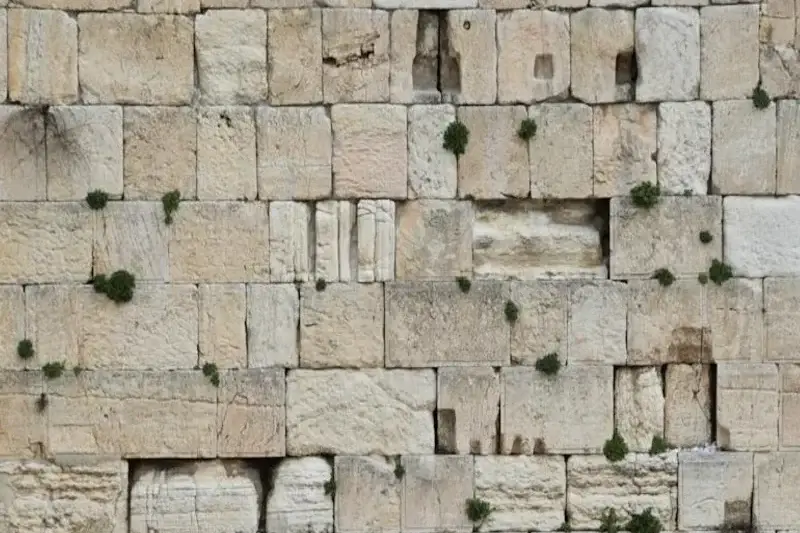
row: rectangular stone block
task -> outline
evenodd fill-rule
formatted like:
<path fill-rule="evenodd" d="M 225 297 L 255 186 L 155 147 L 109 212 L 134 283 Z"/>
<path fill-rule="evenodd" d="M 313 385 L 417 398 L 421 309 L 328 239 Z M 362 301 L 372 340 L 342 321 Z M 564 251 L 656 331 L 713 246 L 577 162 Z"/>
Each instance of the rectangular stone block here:
<path fill-rule="evenodd" d="M 287 458 L 281 461 L 274 473 L 272 489 L 267 500 L 266 511 L 266 526 L 269 531 L 277 533 L 323 533 L 333 530 L 333 495 L 324 489 L 333 476 L 332 467 L 324 457 L 305 457 L 303 458 Z"/>
<path fill-rule="evenodd" d="M 348 201 L 343 202 L 338 202 L 338 232 L 339 280 L 343 282 L 356 281 L 358 277 L 357 223 L 357 205 Z M 355 238 L 356 246 L 352 246 Z"/>
<path fill-rule="evenodd" d="M 320 103 L 323 96 L 322 73 L 322 12 L 318 9 L 278 9 L 270 11 L 268 19 L 268 29 L 269 97 L 272 105 L 290 105 Z"/>
<path fill-rule="evenodd" d="M 561 361 L 565 363 L 568 350 L 569 324 L 569 286 L 563 282 L 538 281 L 536 282 L 511 282 L 510 287 L 510 299 L 518 308 L 518 318 L 511 327 L 511 361 L 513 365 L 534 365 L 538 359 L 550 353 L 560 354 Z"/>
<path fill-rule="evenodd" d="M 745 530 L 750 527 L 754 468 L 753 467 L 753 453 L 708 453 L 687 451 L 679 453 L 679 475 L 678 526 L 681 530 L 704 529 L 720 529 L 727 527 L 733 530 Z"/>
<path fill-rule="evenodd" d="M 472 457 L 428 456 L 405 456 L 401 458 L 401 465 L 404 471 L 401 493 L 401 521 L 403 525 L 403 531 L 427 533 L 438 531 L 450 531 L 454 533 L 469 533 L 473 528 L 464 510 L 465 502 L 473 496 L 474 467 Z"/>
<path fill-rule="evenodd" d="M 315 278 L 333 282 L 339 281 L 339 202 L 333 201 L 316 202 L 314 214 L 315 233 L 314 273 Z"/>
<path fill-rule="evenodd" d="M 653 437 L 663 437 L 664 433 L 665 403 L 663 383 L 659 367 L 624 367 L 615 369 L 614 393 L 615 409 L 615 429 L 625 441 L 630 451 L 635 452 L 649 452 Z"/>
<path fill-rule="evenodd" d="M 5 162 L 3 172 L 0 176 L 0 201 L 14 200 L 19 201 L 45 200 L 47 192 L 45 118 L 50 115 L 45 115 L 40 108 L 5 105 L 0 107 L 0 130 L 3 134 L 0 138 L 0 157 Z"/>
<path fill-rule="evenodd" d="M 456 156 L 443 147 L 443 135 L 449 124 L 456 119 L 456 109 L 450 105 L 417 105 L 408 108 L 408 195 L 409 199 L 424 198 L 455 198 L 458 184 Z"/>
<path fill-rule="evenodd" d="M 344 370 L 291 370 L 287 376 L 287 455 L 370 453 L 385 455 L 412 454 L 433 454 L 435 446 L 433 417 L 436 401 L 436 378 L 433 370 L 394 370 L 373 369 L 360 371 Z M 341 501 L 337 482 L 337 502 Z M 337 511 L 337 521 L 342 515 Z M 362 500 L 358 506 L 364 507 Z"/>
<path fill-rule="evenodd" d="M 724 449 L 735 451 L 763 451 L 776 449 L 778 445 L 779 407 L 779 379 L 777 366 L 773 364 L 743 363 L 722 363 L 717 365 L 717 423 L 716 434 L 718 444 Z"/>
<path fill-rule="evenodd" d="M 627 323 L 627 284 L 609 281 L 598 281 L 590 283 L 571 285 L 569 289 L 569 299 L 567 341 L 568 350 L 567 358 L 570 363 L 598 363 L 624 365 L 627 359 L 626 345 Z M 538 323 L 532 321 L 534 326 L 542 324 L 540 335 L 547 335 L 551 328 L 540 319 Z M 539 353 L 545 354 L 551 351 L 548 347 L 543 346 Z M 559 328 L 555 331 L 563 332 L 563 328 Z"/>
<path fill-rule="evenodd" d="M 672 102 L 659 104 L 658 110 L 657 159 L 658 183 L 662 193 L 679 195 L 689 191 L 693 194 L 704 195 L 708 192 L 708 181 L 711 170 L 711 107 L 705 102 Z"/>
<path fill-rule="evenodd" d="M 429 10 L 446 10 L 478 7 L 478 0 L 375 0 L 374 7 L 381 9 L 398 9 Z"/>
<path fill-rule="evenodd" d="M 6 10 L 0 10 L 0 103 L 6 100 L 8 84 L 8 79 L 7 74 L 8 70 L 7 63 L 8 56 L 7 49 L 7 17 Z M 6 5 L 3 1 L 0 5 Z"/>
<path fill-rule="evenodd" d="M 199 289 L 199 362 L 201 366 L 206 362 L 213 362 L 220 368 L 248 368 L 246 313 L 246 292 L 244 284 L 200 284 Z"/>
<path fill-rule="evenodd" d="M 336 485 L 335 508 L 335 523 L 336 531 L 347 533 L 357 533 L 367 529 L 376 533 L 396 533 L 400 531 L 402 482 L 395 474 L 395 463 L 389 458 L 370 456 L 363 457 L 349 456 L 336 456 L 334 464 Z"/>
<path fill-rule="evenodd" d="M 473 282 L 468 294 L 464 294 L 455 282 L 399 282 L 386 284 L 386 365 L 390 367 L 421 367 L 471 365 L 499 366 L 509 364 L 509 327 L 504 316 L 504 307 L 508 298 L 508 290 L 503 284 L 495 282 Z"/>
<path fill-rule="evenodd" d="M 197 197 L 201 200 L 255 200 L 257 192 L 256 126 L 252 109 L 243 106 L 201 108 L 197 123 Z"/>
<path fill-rule="evenodd" d="M 777 147 L 777 194 L 795 194 L 800 192 L 800 100 L 782 100 L 777 103 L 777 129 L 776 133 Z"/>
<path fill-rule="evenodd" d="M 532 455 L 538 453 L 571 454 L 576 453 L 599 453 L 605 441 L 613 433 L 614 415 L 613 367 L 604 365 L 570 365 L 561 368 L 556 378 L 547 376 L 532 367 L 505 368 L 501 370 L 501 425 L 503 454 L 513 454 Z"/>
<path fill-rule="evenodd" d="M 781 409 L 779 425 L 780 443 L 780 449 L 797 449 L 800 445 L 800 422 L 798 422 L 798 415 L 800 415 L 800 366 L 793 364 L 781 364 L 780 369 L 781 386 L 780 403 Z"/>
<path fill-rule="evenodd" d="M 739 278 L 733 278 L 721 285 L 707 285 L 706 290 L 708 297 L 707 311 L 710 329 L 711 345 L 711 354 L 714 361 L 728 361 L 759 362 L 764 360 L 766 344 L 764 297 L 761 280 L 754 280 Z"/>
<path fill-rule="evenodd" d="M 25 338 L 25 315 L 24 288 L 20 285 L 0 285 L 0 338 L 6 340 L 0 350 L 0 369 L 23 369 L 29 363 L 35 365 L 34 360 L 27 362 L 18 357 L 17 350 L 17 343 Z"/>
<path fill-rule="evenodd" d="M 800 452 L 774 452 L 766 454 L 754 454 L 754 488 L 753 515 L 755 519 L 753 526 L 761 530 L 781 529 L 786 530 L 794 530 L 800 522 L 800 510 L 797 506 L 796 480 L 800 477 Z"/>
<path fill-rule="evenodd" d="M 395 204 L 390 200 L 361 200 L 357 205 L 358 282 L 386 281 L 394 279 L 395 251 Z"/>
<path fill-rule="evenodd" d="M 441 367 L 437 374 L 437 449 L 454 454 L 490 455 L 496 453 L 498 448 L 496 423 L 499 415 L 500 385 L 499 375 L 494 369 L 486 367 Z"/>
<path fill-rule="evenodd" d="M 712 394 L 711 377 L 712 367 L 708 365 L 667 365 L 665 377 L 665 391 L 666 399 L 664 413 L 665 438 L 670 444 L 680 447 L 702 446 L 712 441 Z"/>
<path fill-rule="evenodd" d="M 447 11 L 443 35 L 440 39 L 440 75 L 443 101 L 460 105 L 469 104 L 495 104 L 497 93 L 497 73 L 496 14 L 495 10 L 465 9 Z"/>
<path fill-rule="evenodd" d="M 298 289 L 292 284 L 247 284 L 247 352 L 249 368 L 257 368 L 277 366 L 293 368 L 299 365 L 299 318 L 300 314 Z"/>
<path fill-rule="evenodd" d="M 435 12 L 400 9 L 390 13 L 390 32 L 391 36 L 390 49 L 390 101 L 394 103 L 428 103 L 432 104 L 441 102 L 441 94 L 439 65 L 440 31 L 443 35 L 444 26 L 440 22 L 440 16 Z"/>
<path fill-rule="evenodd" d="M 3 371 L 0 374 L 0 458 L 7 457 L 15 459 L 41 457 L 44 453 L 47 440 L 47 414 L 40 412 L 41 400 L 44 389 L 42 376 L 39 372 Z M 0 526 L 3 525 L 3 507 L 0 503 Z"/>
<path fill-rule="evenodd" d="M 704 100 L 716 100 L 746 98 L 750 97 L 759 80 L 759 49 L 758 42 L 759 20 L 759 10 L 757 5 L 731 5 L 729 6 L 710 6 L 701 8 L 701 70 L 703 74 L 700 85 L 700 97 Z"/>
<path fill-rule="evenodd" d="M 764 90 L 773 98 L 797 98 L 800 94 L 797 88 L 798 79 L 800 79 L 800 55 L 797 49 L 800 40 L 796 32 L 793 39 L 789 34 L 792 28 L 785 28 L 780 35 L 773 35 L 772 39 L 782 39 L 789 42 L 785 44 L 761 44 L 759 60 L 760 77 Z"/>
<path fill-rule="evenodd" d="M 312 273 L 313 236 L 311 222 L 311 207 L 309 203 L 276 201 L 269 203 L 270 233 L 269 237 L 270 259 L 270 273 L 271 281 L 287 283 L 308 281 Z"/>
<path fill-rule="evenodd" d="M 201 8 L 201 0 L 137 0 L 136 5 L 137 11 L 141 13 L 170 13 L 193 14 L 199 12 Z"/>

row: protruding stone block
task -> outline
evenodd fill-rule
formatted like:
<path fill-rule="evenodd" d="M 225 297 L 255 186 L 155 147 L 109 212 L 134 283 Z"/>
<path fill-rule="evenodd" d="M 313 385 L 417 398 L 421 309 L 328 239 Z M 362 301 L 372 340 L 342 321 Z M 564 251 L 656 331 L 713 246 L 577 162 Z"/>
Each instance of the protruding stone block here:
<path fill-rule="evenodd" d="M 665 379 L 666 402 L 664 412 L 664 420 L 665 438 L 670 444 L 680 447 L 689 447 L 707 445 L 712 439 L 712 396 L 711 377 L 712 367 L 708 365 L 667 365 Z"/>
<path fill-rule="evenodd" d="M 718 444 L 728 450 L 739 451 L 760 451 L 776 449 L 778 444 L 779 408 L 779 382 L 778 367 L 774 364 L 740 363 L 722 363 L 717 365 L 717 422 L 716 435 Z"/>
<path fill-rule="evenodd" d="M 708 181 L 711 170 L 711 107 L 705 102 L 671 102 L 660 104 L 658 108 L 657 160 L 658 180 L 662 193 L 679 195 L 689 191 L 693 194 L 704 195 L 708 192 Z"/>
<path fill-rule="evenodd" d="M 213 362 L 220 368 L 248 368 L 246 313 L 246 292 L 244 284 L 201 284 L 199 288 L 199 363 Z"/>
<path fill-rule="evenodd" d="M 298 290 L 293 284 L 247 284 L 247 320 L 248 368 L 255 368 L 276 366 L 293 368 L 299 365 L 298 345 L 299 317 L 299 299 Z"/>
<path fill-rule="evenodd" d="M 216 107 L 202 108 L 199 114 L 197 128 L 197 195 L 199 200 L 254 200 L 257 194 L 256 133 L 255 121 L 252 110 L 244 105 L 234 107 Z"/>
<path fill-rule="evenodd" d="M 796 506 L 797 496 L 796 487 L 797 480 L 800 476 L 800 452 L 774 452 L 767 454 L 755 454 L 754 459 L 754 488 L 753 515 L 755 519 L 754 527 L 761 531 L 766 530 L 794 530 L 800 522 L 800 509 Z"/>
<path fill-rule="evenodd" d="M 497 83 L 496 11 L 492 10 L 448 10 L 444 33 L 440 38 L 440 76 L 443 101 L 462 105 L 467 104 L 492 104 L 496 101 Z"/>
<path fill-rule="evenodd" d="M 624 365 L 627 359 L 626 346 L 627 320 L 627 284 L 608 281 L 595 282 L 570 286 L 569 294 L 567 357 L 569 363 L 598 363 Z M 547 335 L 551 328 L 546 324 L 542 324 L 540 317 L 541 335 Z M 542 349 L 540 353 L 548 353 L 553 350 Z M 563 326 L 555 330 L 563 333 Z M 521 318 L 524 324 L 526 314 Z"/>
<path fill-rule="evenodd" d="M 464 510 L 465 502 L 473 496 L 474 467 L 472 458 L 464 456 L 459 457 L 428 455 L 426 456 L 403 456 L 400 462 L 404 470 L 402 489 L 402 522 L 404 531 L 421 532 L 448 531 L 455 533 L 469 533 L 473 528 Z"/>
<path fill-rule="evenodd" d="M 312 252 L 311 217 L 310 203 L 277 201 L 269 203 L 270 233 L 269 241 L 270 253 L 270 273 L 271 281 L 287 283 L 308 281 L 311 277 L 312 263 Z"/>
<path fill-rule="evenodd" d="M 704 100 L 715 100 L 749 98 L 759 79 L 759 47 L 758 42 L 759 20 L 759 5 L 754 5 L 705 6 L 700 10 L 701 22 L 701 70 L 700 97 Z"/>
<path fill-rule="evenodd" d="M 388 281 L 394 279 L 395 259 L 395 223 L 396 213 L 394 201 L 389 200 L 360 200 L 357 205 L 358 257 L 358 282 Z"/>
<path fill-rule="evenodd" d="M 498 447 L 496 424 L 499 413 L 500 385 L 499 374 L 491 367 L 465 367 L 461 368 L 443 367 L 438 370 L 437 399 L 437 447 L 447 453 L 489 455 L 496 453 Z"/>
<path fill-rule="evenodd" d="M 456 115 L 455 108 L 449 105 L 419 105 L 409 107 L 408 114 L 408 195 L 410 199 L 423 198 L 455 198 L 457 190 L 457 157 L 443 148 L 443 135 L 449 124 L 455 120 Z"/>
<path fill-rule="evenodd" d="M 665 404 L 662 379 L 659 367 L 631 367 L 616 369 L 614 397 L 615 401 L 615 427 L 632 452 L 644 452 L 650 449 L 653 437 L 663 437 L 664 431 L 664 412 Z"/>
<path fill-rule="evenodd" d="M 47 420 L 38 409 L 44 389 L 42 376 L 39 372 L 3 371 L 0 375 L 0 419 L 3 423 L 0 427 L 0 458 L 25 459 L 43 456 L 47 441 Z M 6 515 L 0 515 L 0 527 L 4 524 L 3 519 Z M 3 463 L 0 459 L 0 476 L 3 469 Z M 8 513 L 9 509 L 5 507 L 4 512 Z M 8 367 L 5 360 L 3 366 Z"/>
<path fill-rule="evenodd" d="M 711 353 L 714 361 L 761 362 L 765 356 L 765 303 L 761 280 L 753 279 L 733 278 L 720 285 L 708 285 L 706 289 L 708 297 L 707 311 L 711 338 Z"/>
<path fill-rule="evenodd" d="M 396 465 L 390 458 L 374 457 L 336 456 L 335 463 L 336 495 L 335 500 L 335 523 L 336 531 L 344 533 L 355 533 L 368 530 L 378 533 L 387 533 L 400 531 L 402 482 L 398 479 L 394 472 Z"/>
<path fill-rule="evenodd" d="M 37 107 L 0 106 L 0 130 L 4 133 L 0 138 L 0 158 L 5 162 L 2 174 L 0 174 L 0 201 L 22 201 L 45 200 L 47 189 L 47 170 L 45 122 L 46 115 Z"/>
<path fill-rule="evenodd" d="M 724 453 L 680 452 L 679 457 L 679 473 L 678 527 L 682 530 L 716 529 L 726 527 L 736 530 L 744 530 L 750 527 L 753 483 L 753 455 L 749 453 Z"/>
<path fill-rule="evenodd" d="M 267 33 L 268 37 L 269 87 L 270 102 L 275 105 L 289 105 L 318 103 L 322 101 L 323 94 L 322 73 L 322 12 L 318 9 L 276 9 L 269 12 Z"/>
<path fill-rule="evenodd" d="M 325 486 L 333 477 L 332 467 L 324 457 L 305 457 L 303 458 L 287 458 L 280 463 L 274 473 L 273 485 L 266 504 L 266 526 L 269 531 L 277 533 L 328 533 L 333 530 L 333 507 L 332 494 L 326 494 Z"/>
<path fill-rule="evenodd" d="M 537 281 L 535 282 L 511 282 L 510 287 L 510 298 L 519 308 L 518 318 L 511 327 L 511 361 L 513 365 L 534 365 L 538 359 L 550 353 L 559 354 L 564 363 L 568 350 L 569 286 L 563 282 Z"/>

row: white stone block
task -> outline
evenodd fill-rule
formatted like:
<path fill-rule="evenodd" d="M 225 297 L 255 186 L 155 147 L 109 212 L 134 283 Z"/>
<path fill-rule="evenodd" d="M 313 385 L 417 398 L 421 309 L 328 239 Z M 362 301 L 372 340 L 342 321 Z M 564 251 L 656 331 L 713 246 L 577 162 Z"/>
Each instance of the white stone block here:
<path fill-rule="evenodd" d="M 649 451 L 654 436 L 663 437 L 664 431 L 664 413 L 665 403 L 661 373 L 658 367 L 631 367 L 616 369 L 614 397 L 615 401 L 615 428 L 626 443 L 631 452 L 644 452 Z"/>
<path fill-rule="evenodd" d="M 658 144 L 657 157 L 658 183 L 663 194 L 683 194 L 687 191 L 697 195 L 705 195 L 708 191 L 708 180 L 711 170 L 711 107 L 704 102 L 661 103 L 658 108 L 658 131 L 657 140 Z"/>
<path fill-rule="evenodd" d="M 310 205 L 305 203 L 276 201 L 269 204 L 271 224 L 269 228 L 270 232 L 269 244 L 270 248 L 270 279 L 274 282 L 301 282 L 308 281 L 311 277 L 312 266 L 311 262 L 312 244 L 310 239 L 311 215 Z"/>
<path fill-rule="evenodd" d="M 456 109 L 450 105 L 417 105 L 409 108 L 408 143 L 409 154 L 408 165 L 408 198 L 455 198 L 457 190 L 457 165 L 456 156 L 443 148 L 443 135 L 449 124 L 456 119 Z"/>
<path fill-rule="evenodd" d="M 754 466 L 752 453 L 722 453 L 682 452 L 679 455 L 679 508 L 678 525 L 681 530 L 729 528 L 733 530 L 746 530 L 750 527 L 751 514 Z"/>
<path fill-rule="evenodd" d="M 718 444 L 726 449 L 734 451 L 766 451 L 776 449 L 778 444 L 779 410 L 779 378 L 777 365 L 764 363 L 722 363 L 717 365 L 717 423 L 716 434 Z"/>
<path fill-rule="evenodd" d="M 253 368 L 279 366 L 291 368 L 299 365 L 298 343 L 299 317 L 299 299 L 298 290 L 293 284 L 247 284 L 247 317 L 248 367 Z"/>
<path fill-rule="evenodd" d="M 330 533 L 333 529 L 333 503 L 331 494 L 326 494 L 325 486 L 333 476 L 331 466 L 325 458 L 317 457 L 305 457 L 303 458 L 287 458 L 281 462 L 274 473 L 273 484 L 266 506 L 266 526 L 268 531 L 276 533 Z"/>

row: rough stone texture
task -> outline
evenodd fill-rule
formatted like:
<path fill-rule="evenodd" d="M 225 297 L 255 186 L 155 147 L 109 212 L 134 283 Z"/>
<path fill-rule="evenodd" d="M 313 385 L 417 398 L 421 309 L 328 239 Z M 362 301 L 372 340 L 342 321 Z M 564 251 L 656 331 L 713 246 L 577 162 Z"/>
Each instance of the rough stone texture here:
<path fill-rule="evenodd" d="M 332 477 L 332 466 L 322 457 L 305 457 L 303 458 L 288 458 L 282 461 L 275 471 L 273 479 L 273 485 L 266 504 L 266 525 L 268 530 L 277 533 L 328 533 L 333 530 L 333 507 L 332 495 L 326 494 L 325 485 Z"/>
<path fill-rule="evenodd" d="M 475 477 L 472 457 L 420 456 L 403 456 L 400 464 L 404 472 L 401 496 L 401 520 L 404 531 L 417 532 L 450 531 L 457 533 L 467 533 L 472 531 L 472 525 L 463 510 L 465 502 L 473 496 L 473 481 Z"/>
<path fill-rule="evenodd" d="M 704 100 L 717 100 L 743 98 L 749 97 L 759 80 L 759 49 L 758 45 L 759 9 L 758 5 L 733 5 L 729 6 L 712 6 L 704 7 L 700 10 L 701 22 L 701 70 L 700 97 Z"/>
<path fill-rule="evenodd" d="M 335 458 L 336 495 L 335 500 L 335 523 L 336 531 L 345 532 L 358 532 L 363 531 L 388 532 L 400 530 L 402 484 L 394 473 L 395 465 L 390 458 L 376 457 L 340 456 Z"/>
<path fill-rule="evenodd" d="M 198 348 L 201 367 L 204 362 L 214 362 L 219 368 L 247 368 L 246 293 L 244 284 L 201 284 L 199 288 L 199 341 Z"/>
<path fill-rule="evenodd" d="M 497 57 L 496 34 L 496 12 L 491 10 L 469 10 L 448 10 L 446 17 L 444 36 L 440 42 L 440 60 L 442 64 L 440 71 L 443 101 L 459 104 L 495 104 L 497 92 Z"/>
<path fill-rule="evenodd" d="M 40 400 L 44 389 L 42 376 L 33 372 L 15 372 L 5 371 L 0 373 L 0 458 L 21 459 L 40 457 L 44 452 L 47 441 L 47 420 L 39 413 L 36 401 Z M 0 525 L 3 525 L 4 509 L 4 503 L 0 503 Z"/>
<path fill-rule="evenodd" d="M 0 10 L 0 102 L 4 101 L 7 95 L 8 81 L 8 72 L 7 61 L 8 57 L 7 48 L 7 15 L 5 10 Z M 5 5 L 2 1 L 0 5 Z"/>
<path fill-rule="evenodd" d="M 270 281 L 282 283 L 309 281 L 312 268 L 313 244 L 313 236 L 309 235 L 311 226 L 311 207 L 309 203 L 276 201 L 269 203 L 270 233 L 269 237 L 270 259 Z"/>
<path fill-rule="evenodd" d="M 777 103 L 777 129 L 776 133 L 777 149 L 777 185 L 776 190 L 777 194 L 790 194 L 800 192 L 800 132 L 800 102 L 796 100 L 782 100 Z"/>
<path fill-rule="evenodd" d="M 455 120 L 456 114 L 455 107 L 448 105 L 416 105 L 408 108 L 408 195 L 409 199 L 424 198 L 455 198 L 457 190 L 457 168 L 456 157 L 443 147 L 442 136 L 448 125 Z"/>
<path fill-rule="evenodd" d="M 358 202 L 356 214 L 357 218 L 358 270 L 357 281 L 364 283 L 394 280 L 395 275 L 395 252 L 396 212 L 395 203 L 390 200 L 362 200 Z"/>
<path fill-rule="evenodd" d="M 28 108 L 8 105 L 0 107 L 0 156 L 4 162 L 3 171 L 0 175 L 0 201 L 21 201 L 42 200 L 46 199 L 47 183 L 47 168 L 45 126 L 45 115 L 36 108 Z"/>
<path fill-rule="evenodd" d="M 763 360 L 765 356 L 766 341 L 764 296 L 761 280 L 754 280 L 733 278 L 720 286 L 714 285 L 707 286 L 708 302 L 707 312 L 711 333 L 711 353 L 714 361 L 729 361 L 758 362 Z"/>
<path fill-rule="evenodd" d="M 269 89 L 270 102 L 277 105 L 287 105 L 317 103 L 322 101 L 322 36 L 321 29 L 322 19 L 321 10 L 317 9 L 273 10 L 269 12 L 267 33 L 268 37 Z"/>
<path fill-rule="evenodd" d="M 6 285 L 0 287 L 0 337 L 7 339 L 23 339 L 25 335 L 25 312 L 24 291 L 22 286 Z M 0 347 L 0 369 L 23 369 L 26 362 L 17 357 L 17 346 L 11 341 Z"/>
<path fill-rule="evenodd" d="M 800 366 L 792 364 L 780 365 L 781 391 L 780 401 L 781 409 L 779 426 L 780 438 L 780 445 L 781 449 L 798 449 L 800 446 L 800 423 L 798 423 L 798 412 L 800 412 Z"/>
<path fill-rule="evenodd" d="M 390 27 L 391 38 L 390 49 L 390 101 L 397 103 L 438 103 L 442 100 L 439 84 L 439 48 L 440 22 L 436 13 L 402 9 L 391 12 Z"/>
<path fill-rule="evenodd" d="M 563 282 L 537 281 L 512 283 L 510 289 L 510 299 L 519 307 L 519 317 L 511 328 L 511 364 L 533 365 L 541 357 L 550 353 L 558 353 L 563 360 L 568 351 L 569 333 L 569 287 Z"/>
<path fill-rule="evenodd" d="M 252 111 L 245 106 L 235 107 L 207 107 L 199 114 L 197 124 L 197 196 L 199 200 L 254 200 L 257 192 L 256 135 L 255 121 Z"/>
<path fill-rule="evenodd" d="M 753 525 L 760 530 L 767 529 L 781 529 L 790 530 L 796 528 L 800 520 L 800 512 L 794 503 L 796 499 L 796 493 L 793 488 L 794 481 L 800 473 L 800 453 L 794 452 L 774 452 L 767 454 L 755 454 L 754 459 L 754 502 L 753 500 L 755 522 Z"/>
<path fill-rule="evenodd" d="M 793 46 L 780 44 L 776 45 L 762 45 L 759 60 L 760 73 L 764 89 L 774 97 L 787 97 L 796 98 L 800 93 L 797 88 L 797 83 L 800 78 L 800 55 L 797 49 L 797 38 L 795 37 Z M 791 41 L 793 40 L 787 36 L 786 40 Z"/>
<path fill-rule="evenodd" d="M 496 453 L 498 445 L 497 439 L 496 422 L 499 415 L 500 382 L 498 373 L 493 368 L 471 367 L 456 368 L 442 367 L 437 372 L 437 448 L 450 453 L 488 455 Z"/>
<path fill-rule="evenodd" d="M 702 195 L 707 193 L 709 177 L 712 163 L 711 156 L 711 107 L 703 102 L 661 103 L 658 108 L 657 162 L 658 180 L 662 193 L 671 194 L 683 194 L 687 191 Z"/>
<path fill-rule="evenodd" d="M 800 357 L 796 350 L 797 343 L 800 336 L 796 326 L 798 314 L 798 305 L 800 301 L 800 281 L 795 278 L 768 278 L 764 280 L 763 300 L 764 324 L 766 343 L 766 352 L 763 359 L 772 362 L 800 362 Z"/>
<path fill-rule="evenodd" d="M 712 433 L 712 400 L 711 365 L 666 365 L 665 386 L 666 397 L 664 413 L 664 429 L 666 441 L 675 446 L 684 447 L 701 446 L 711 441 Z"/>
<path fill-rule="evenodd" d="M 620 368 L 615 373 L 615 427 L 632 452 L 644 452 L 649 450 L 654 436 L 663 437 L 664 427 L 665 402 L 662 379 L 659 368 L 654 367 L 640 367 L 636 368 Z"/>
<path fill-rule="evenodd" d="M 253 368 L 276 366 L 297 367 L 299 363 L 298 345 L 299 335 L 299 299 L 298 290 L 291 284 L 247 284 L 247 339 L 248 367 Z"/>
<path fill-rule="evenodd" d="M 599 281 L 597 282 L 570 287 L 568 319 L 568 361 L 574 363 L 600 363 L 624 365 L 627 359 L 626 349 L 627 311 L 625 303 L 627 299 L 627 284 L 614 282 Z M 549 353 L 546 348 L 543 353 Z"/>
<path fill-rule="evenodd" d="M 719 445 L 733 451 L 760 451 L 776 449 L 778 441 L 779 399 L 779 378 L 777 366 L 773 364 L 745 363 L 722 363 L 717 365 L 717 392 L 716 396 L 717 414 L 717 423 L 716 434 Z"/>

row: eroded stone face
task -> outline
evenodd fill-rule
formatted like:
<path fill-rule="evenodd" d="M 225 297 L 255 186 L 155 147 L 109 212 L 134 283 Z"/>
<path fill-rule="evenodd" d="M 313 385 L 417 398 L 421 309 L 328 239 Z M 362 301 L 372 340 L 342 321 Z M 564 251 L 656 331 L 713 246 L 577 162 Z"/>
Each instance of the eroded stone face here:
<path fill-rule="evenodd" d="M 455 9 L 447 12 L 444 36 L 440 40 L 440 53 L 442 65 L 440 72 L 442 83 L 442 97 L 445 102 L 460 104 L 483 105 L 495 103 L 497 92 L 497 56 L 496 33 L 496 12 L 492 10 Z"/>
<path fill-rule="evenodd" d="M 400 462 L 403 469 L 402 484 L 402 522 L 404 530 L 415 531 L 450 531 L 456 533 L 469 533 L 473 527 L 464 511 L 465 502 L 473 496 L 474 465 L 472 457 L 424 456 L 404 456 Z"/>
<path fill-rule="evenodd" d="M 758 50 L 759 10 L 758 5 L 733 5 L 729 6 L 710 6 L 701 8 L 701 70 L 700 97 L 705 100 L 717 100 L 746 98 L 750 96 L 759 79 L 759 54 Z"/>
<path fill-rule="evenodd" d="M 319 457 L 306 457 L 302 458 L 287 458 L 280 463 L 274 473 L 273 485 L 266 504 L 266 521 L 267 529 L 276 533 L 331 533 L 333 529 L 333 495 L 326 493 L 325 486 L 333 476 L 332 467 L 326 459 Z"/>
<path fill-rule="evenodd" d="M 231 106 L 229 107 L 208 107 L 199 113 L 197 124 L 197 195 L 199 200 L 254 200 L 257 192 L 256 132 L 255 119 L 251 109 L 245 106 Z"/>
<path fill-rule="evenodd" d="M 293 284 L 247 284 L 247 320 L 248 364 L 250 368 L 277 366 L 288 367 L 297 367 L 299 363 L 298 345 L 299 325 L 299 299 L 298 290 Z"/>
<path fill-rule="evenodd" d="M 726 363 L 717 365 L 717 427 L 716 432 L 718 443 L 730 451 L 748 451 L 775 450 L 778 444 L 779 397 L 779 377 L 777 365 L 762 363 Z"/>
<path fill-rule="evenodd" d="M 753 480 L 753 455 L 749 453 L 721 453 L 681 452 L 678 457 L 679 461 L 679 505 L 678 526 L 682 529 L 699 529 L 729 527 L 736 529 L 745 529 L 751 525 L 751 515 Z"/>
<path fill-rule="evenodd" d="M 47 440 L 47 417 L 39 410 L 43 390 L 43 380 L 39 372 L 3 371 L 0 375 L 0 458 L 21 459 L 38 458 L 44 454 Z M 0 503 L 0 527 L 3 523 L 4 503 Z M 2 460 L 0 459 L 0 480 L 3 472 Z M 32 360 L 31 365 L 36 364 Z"/>
<path fill-rule="evenodd" d="M 336 531 L 357 532 L 367 530 L 387 533 L 400 530 L 401 510 L 401 489 L 402 483 L 394 473 L 396 466 L 392 458 L 373 456 L 336 456 L 335 461 L 336 495 L 335 500 L 336 509 L 335 514 Z"/>
<path fill-rule="evenodd" d="M 569 286 L 564 282 L 538 281 L 536 282 L 515 282 L 510 284 L 510 298 L 520 310 L 518 318 L 511 328 L 511 364 L 534 365 L 537 359 L 551 353 L 560 354 L 563 363 L 568 352 L 569 320 Z"/>
<path fill-rule="evenodd" d="M 7 164 L 0 178 L 0 200 L 4 201 L 15 200 L 19 201 L 44 200 L 47 192 L 45 115 L 36 108 L 28 108 L 20 106 L 0 106 L 0 127 L 3 134 L 0 138 L 0 155 Z"/>
<path fill-rule="evenodd" d="M 322 101 L 323 86 L 322 79 L 322 15 L 320 9 L 280 9 L 269 12 L 267 38 L 268 36 L 269 91 L 271 103 L 275 105 L 287 105 L 317 103 Z"/>
<path fill-rule="evenodd" d="M 767 454 L 756 454 L 754 458 L 754 516 L 756 520 L 753 525 L 761 529 L 783 529 L 790 530 L 800 523 L 800 512 L 795 504 L 794 482 L 800 475 L 800 452 L 772 452 Z"/>
<path fill-rule="evenodd" d="M 667 365 L 665 377 L 665 389 L 664 428 L 666 441 L 675 446 L 682 447 L 699 446 L 709 443 L 712 438 L 712 399 L 711 374 L 712 370 L 710 365 Z"/>
<path fill-rule="evenodd" d="M 706 194 L 708 190 L 708 180 L 711 170 L 711 107 L 704 102 L 661 103 L 658 108 L 658 150 L 657 154 L 658 182 L 663 193 L 684 194 L 687 190 L 694 194 Z"/>
<path fill-rule="evenodd" d="M 418 105 L 409 108 L 408 113 L 409 128 L 408 133 L 409 154 L 408 159 L 408 198 L 455 198 L 457 189 L 457 168 L 456 157 L 443 148 L 443 134 L 449 124 L 456 119 L 456 109 L 450 105 Z"/>
<path fill-rule="evenodd" d="M 662 437 L 664 432 L 664 413 L 665 401 L 660 370 L 656 367 L 635 367 L 616 369 L 615 384 L 615 427 L 632 452 L 644 452 L 649 450 L 654 436 Z"/>
<path fill-rule="evenodd" d="M 465 367 L 461 368 L 443 367 L 437 371 L 437 448 L 446 452 L 458 454 L 489 455 L 497 452 L 497 421 L 499 414 L 500 384 L 499 374 L 492 368 L 484 367 Z"/>

